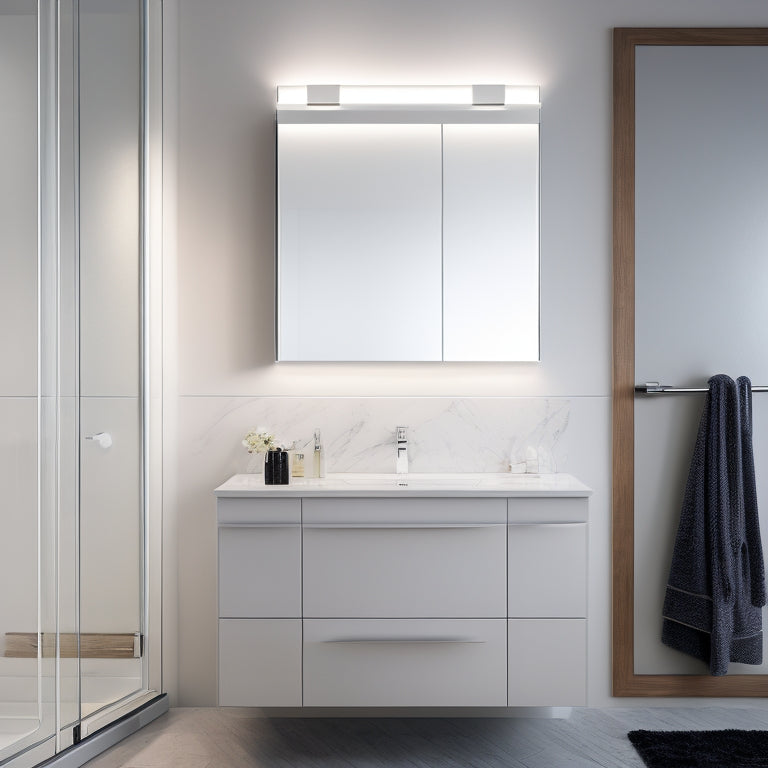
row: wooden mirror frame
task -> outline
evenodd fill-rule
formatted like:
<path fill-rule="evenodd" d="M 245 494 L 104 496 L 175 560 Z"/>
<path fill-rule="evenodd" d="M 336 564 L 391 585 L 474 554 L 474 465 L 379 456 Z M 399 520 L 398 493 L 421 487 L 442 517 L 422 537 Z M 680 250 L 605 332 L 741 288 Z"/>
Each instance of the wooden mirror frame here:
<path fill-rule="evenodd" d="M 613 356 L 612 383 L 613 477 L 612 500 L 612 602 L 613 696 L 676 696 L 747 697 L 768 696 L 768 674 L 753 674 L 716 677 L 702 675 L 634 674 L 634 441 L 635 269 L 635 47 L 642 45 L 715 45 L 768 46 L 768 28 L 615 28 L 613 40 Z"/>

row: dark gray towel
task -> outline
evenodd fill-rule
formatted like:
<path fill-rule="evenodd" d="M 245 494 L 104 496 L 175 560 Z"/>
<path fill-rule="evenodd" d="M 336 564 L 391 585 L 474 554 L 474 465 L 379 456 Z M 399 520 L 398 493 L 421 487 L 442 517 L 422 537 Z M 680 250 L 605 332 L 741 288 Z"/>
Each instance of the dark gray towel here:
<path fill-rule="evenodd" d="M 744 376 L 736 382 L 722 374 L 709 379 L 709 391 L 700 424 L 684 496 L 665 598 L 662 643 L 709 663 L 711 675 L 726 675 L 730 661 L 751 664 L 762 664 L 762 640 L 761 607 L 766 601 L 764 566 L 760 538 L 752 447 L 751 406 L 751 382 Z"/>

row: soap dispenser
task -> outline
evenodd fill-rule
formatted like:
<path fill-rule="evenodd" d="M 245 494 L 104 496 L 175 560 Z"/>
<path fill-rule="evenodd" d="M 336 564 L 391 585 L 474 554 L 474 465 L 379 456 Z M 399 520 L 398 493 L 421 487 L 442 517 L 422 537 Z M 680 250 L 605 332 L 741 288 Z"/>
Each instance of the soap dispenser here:
<path fill-rule="evenodd" d="M 314 478 L 325 478 L 325 455 L 321 444 L 320 429 L 316 428 L 314 434 L 313 472 Z"/>
<path fill-rule="evenodd" d="M 293 457 L 291 472 L 292 476 L 296 478 L 304 478 L 305 474 L 305 457 L 303 452 L 298 451 L 293 454 Z"/>

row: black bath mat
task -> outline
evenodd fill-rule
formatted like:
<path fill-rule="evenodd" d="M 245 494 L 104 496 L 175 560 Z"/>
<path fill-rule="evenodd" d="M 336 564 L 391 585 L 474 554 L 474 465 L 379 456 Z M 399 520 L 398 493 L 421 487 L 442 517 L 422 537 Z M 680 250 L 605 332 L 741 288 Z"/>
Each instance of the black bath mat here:
<path fill-rule="evenodd" d="M 768 731 L 726 729 L 711 731 L 653 731 L 639 730 L 630 732 L 627 736 L 649 768 L 768 768 Z"/>

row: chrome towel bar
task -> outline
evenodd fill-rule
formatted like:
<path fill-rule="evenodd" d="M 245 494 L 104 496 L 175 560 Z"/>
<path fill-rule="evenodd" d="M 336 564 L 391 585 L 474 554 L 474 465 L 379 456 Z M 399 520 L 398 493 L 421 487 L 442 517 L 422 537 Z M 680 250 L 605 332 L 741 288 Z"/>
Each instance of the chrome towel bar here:
<path fill-rule="evenodd" d="M 676 387 L 667 385 L 663 385 L 657 382 L 647 382 L 644 384 L 635 386 L 635 393 L 651 395 L 662 394 L 678 394 L 705 393 L 709 391 L 709 387 Z M 768 392 L 768 386 L 758 386 L 752 385 L 752 392 Z"/>

